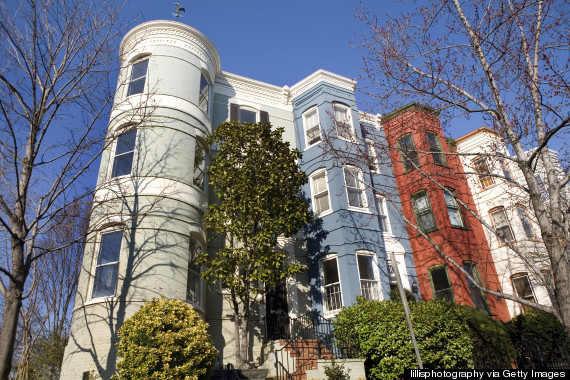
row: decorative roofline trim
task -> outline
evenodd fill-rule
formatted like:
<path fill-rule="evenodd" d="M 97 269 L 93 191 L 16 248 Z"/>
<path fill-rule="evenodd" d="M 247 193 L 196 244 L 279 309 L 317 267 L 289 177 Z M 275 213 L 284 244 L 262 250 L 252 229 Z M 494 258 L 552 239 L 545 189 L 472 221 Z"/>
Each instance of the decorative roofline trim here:
<path fill-rule="evenodd" d="M 480 133 L 487 132 L 495 135 L 500 137 L 500 133 L 488 127 L 484 126 L 476 129 L 462 136 L 455 139 L 456 143 L 459 143 L 472 137 Z"/>
<path fill-rule="evenodd" d="M 155 20 L 140 24 L 131 29 L 122 39 L 119 50 L 119 56 L 123 59 L 126 48 L 132 48 L 134 44 L 138 44 L 145 41 L 150 37 L 157 37 L 162 33 L 171 38 L 180 37 L 200 47 L 204 52 L 207 57 L 212 63 L 215 71 L 213 74 L 215 75 L 221 72 L 221 61 L 219 53 L 214 44 L 202 33 L 196 29 L 185 24 L 179 22 L 167 20 Z M 134 37 L 141 35 L 139 41 Z"/>
<path fill-rule="evenodd" d="M 437 117 L 440 112 L 430 107 L 420 104 L 416 102 L 412 102 L 391 112 L 387 114 L 382 117 L 382 123 L 386 123 L 391 119 L 404 112 L 416 108 L 428 113 L 430 113 Z"/>
<path fill-rule="evenodd" d="M 294 99 L 320 82 L 324 82 L 341 87 L 350 91 L 354 91 L 356 84 L 356 80 L 351 79 L 325 70 L 320 69 L 298 82 L 291 87 L 291 98 Z"/>

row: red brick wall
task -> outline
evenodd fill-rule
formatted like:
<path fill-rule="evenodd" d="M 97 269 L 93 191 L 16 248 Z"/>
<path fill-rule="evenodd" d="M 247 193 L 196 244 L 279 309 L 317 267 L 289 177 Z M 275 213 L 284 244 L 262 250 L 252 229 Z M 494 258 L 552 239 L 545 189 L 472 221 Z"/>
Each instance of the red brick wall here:
<path fill-rule="evenodd" d="M 476 210 L 459 158 L 455 155 L 445 154 L 446 166 L 435 165 L 427 140 L 426 131 L 438 133 L 443 153 L 450 153 L 443 134 L 436 112 L 417 104 L 413 103 L 385 116 L 383 122 L 392 162 L 405 217 L 413 223 L 417 222 L 412 208 L 411 195 L 420 190 L 427 190 L 438 230 L 427 234 L 450 258 L 460 264 L 464 261 L 471 261 L 477 264 L 482 281 L 492 290 L 500 290 L 500 284 L 481 223 L 462 206 L 461 209 L 466 228 L 462 229 L 451 226 L 441 185 L 455 190 L 458 198 L 472 210 Z M 433 299 L 428 273 L 428 269 L 434 265 L 446 264 L 456 303 L 473 306 L 465 276 L 452 264 L 441 257 L 432 244 L 423 237 L 412 227 L 407 227 L 414 258 L 421 293 L 424 299 Z M 397 138 L 411 132 L 420 162 L 420 168 L 404 172 L 400 154 L 397 149 Z M 504 299 L 498 300 L 493 296 L 487 295 L 487 301 L 492 313 L 502 320 L 509 320 L 509 313 Z"/>

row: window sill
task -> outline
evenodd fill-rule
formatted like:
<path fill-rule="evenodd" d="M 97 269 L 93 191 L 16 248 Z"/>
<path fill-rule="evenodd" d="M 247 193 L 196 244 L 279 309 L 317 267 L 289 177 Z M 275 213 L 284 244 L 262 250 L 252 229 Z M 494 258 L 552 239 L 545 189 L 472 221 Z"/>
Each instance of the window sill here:
<path fill-rule="evenodd" d="M 368 214 L 372 214 L 368 207 L 363 207 L 363 208 L 352 206 L 348 206 L 348 210 L 351 211 L 363 213 Z"/>
<path fill-rule="evenodd" d="M 435 228 L 433 229 L 432 229 L 424 231 L 423 230 L 421 231 L 425 234 L 428 234 L 439 230 L 439 228 Z M 417 237 L 418 236 L 422 236 L 421 233 L 418 233 Z"/>
<path fill-rule="evenodd" d="M 328 209 L 330 210 L 327 210 L 318 214 L 316 213 L 314 213 L 314 218 L 321 218 L 329 215 L 333 213 L 332 209 Z"/>
<path fill-rule="evenodd" d="M 111 302 L 117 301 L 117 298 L 114 294 L 113 296 L 109 296 L 96 298 L 92 299 L 89 300 L 84 303 L 84 306 L 88 306 L 90 305 L 102 303 Z"/>
<path fill-rule="evenodd" d="M 305 147 L 304 151 L 305 149 L 305 151 L 308 150 L 313 147 L 318 146 L 321 142 L 322 144 L 322 140 L 319 141 L 311 145 Z"/>
<path fill-rule="evenodd" d="M 413 168 L 408 170 L 404 170 L 403 174 L 407 174 L 414 171 L 418 168 L 421 168 L 422 166 L 423 165 L 418 165 L 417 168 Z"/>
<path fill-rule="evenodd" d="M 469 231 L 470 229 L 464 226 L 457 226 L 451 225 L 452 228 L 462 230 Z"/>

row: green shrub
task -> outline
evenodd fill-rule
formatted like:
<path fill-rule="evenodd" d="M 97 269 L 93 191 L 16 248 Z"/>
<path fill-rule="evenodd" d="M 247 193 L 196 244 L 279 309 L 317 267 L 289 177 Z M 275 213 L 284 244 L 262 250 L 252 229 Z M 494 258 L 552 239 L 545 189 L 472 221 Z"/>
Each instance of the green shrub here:
<path fill-rule="evenodd" d="M 359 296 L 356 305 L 343 309 L 334 320 L 335 336 L 338 346 L 354 348 L 364 360 L 368 378 L 379 379 L 392 379 L 401 376 L 406 368 L 419 368 L 416 359 L 402 304 L 395 301 L 368 301 Z M 467 326 L 464 321 L 461 311 L 454 305 L 443 300 L 410 303 L 411 315 L 424 368 L 467 368 L 471 367 L 472 345 Z"/>
<path fill-rule="evenodd" d="M 564 327 L 554 315 L 536 309 L 532 309 L 510 320 L 507 324 L 511 327 L 512 333 L 512 337 L 517 353 L 517 361 L 521 368 L 532 368 L 536 366 L 542 366 L 544 361 L 555 362 L 562 359 L 564 361 L 569 360 L 570 342 L 566 334 Z"/>
<path fill-rule="evenodd" d="M 468 306 L 458 306 L 462 311 L 466 322 L 470 332 L 470 337 L 473 344 L 473 360 L 475 368 L 511 368 L 511 364 L 516 355 L 516 352 L 510 336 L 510 329 L 505 323 L 495 320 L 487 314 Z"/>
<path fill-rule="evenodd" d="M 325 375 L 327 376 L 327 380 L 349 380 L 350 378 L 348 371 L 346 371 L 342 365 L 336 364 L 335 360 L 333 358 L 330 366 L 325 366 L 324 369 Z"/>
<path fill-rule="evenodd" d="M 400 301 L 401 300 L 400 293 L 398 288 L 397 288 L 390 290 L 390 300 L 396 301 Z M 417 302 L 417 300 L 414 294 L 405 288 L 404 290 L 408 303 Z"/>
<path fill-rule="evenodd" d="M 207 325 L 190 306 L 179 300 L 168 300 L 161 298 L 146 303 L 132 317 L 126 320 L 118 332 L 120 340 L 117 344 L 118 354 L 122 360 L 117 363 L 118 373 L 114 378 L 123 380 L 140 379 L 177 379 L 196 380 L 201 376 L 207 374 L 217 356 L 217 352 L 206 330 Z"/>

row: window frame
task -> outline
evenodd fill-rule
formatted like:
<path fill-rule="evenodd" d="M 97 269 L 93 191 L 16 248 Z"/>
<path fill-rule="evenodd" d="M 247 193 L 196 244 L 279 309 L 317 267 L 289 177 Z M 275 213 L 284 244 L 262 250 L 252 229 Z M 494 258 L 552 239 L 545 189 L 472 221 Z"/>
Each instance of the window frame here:
<path fill-rule="evenodd" d="M 465 220 L 460 206 L 456 199 L 457 197 L 456 190 L 446 187 L 443 191 L 444 201 L 447 211 L 451 227 L 455 228 L 466 229 Z M 460 221 L 461 221 L 461 225 L 457 225 L 453 224 L 451 214 L 452 211 L 456 212 Z M 450 205 L 448 202 L 448 199 L 454 202 L 454 205 Z"/>
<path fill-rule="evenodd" d="M 515 241 L 516 239 L 512 226 L 508 218 L 505 207 L 499 206 L 489 210 L 489 213 L 492 225 L 495 230 L 495 236 L 496 236 L 500 246 L 508 245 L 507 243 Z M 495 214 L 500 211 L 502 211 L 506 224 L 511 235 L 511 240 L 505 240 L 500 237 L 499 231 L 497 228 L 493 214 Z M 504 228 L 503 226 L 500 228 Z"/>
<path fill-rule="evenodd" d="M 333 102 L 333 108 L 334 122 L 336 129 L 337 134 L 337 138 L 348 141 L 354 141 L 356 138 L 356 131 L 352 121 L 351 108 L 345 104 L 337 102 Z M 345 120 L 341 121 L 337 115 L 337 110 L 345 111 Z M 342 132 L 343 128 L 347 130 L 348 136 Z"/>
<path fill-rule="evenodd" d="M 325 215 L 330 214 L 332 211 L 328 179 L 326 168 L 316 169 L 309 177 L 310 179 L 311 199 L 312 203 L 311 206 L 314 214 L 321 217 Z M 319 177 L 323 175 L 326 188 L 327 189 L 322 191 L 317 194 L 316 192 L 314 183 L 315 177 Z M 325 196 L 323 193 L 326 193 L 326 200 L 327 198 L 328 208 L 324 210 L 317 211 L 316 205 L 318 204 L 316 201 L 317 197 Z"/>
<path fill-rule="evenodd" d="M 197 187 L 204 192 L 205 191 L 206 177 L 206 167 L 207 163 L 206 161 L 207 155 L 206 144 L 202 143 L 201 139 L 197 138 L 196 137 L 195 142 L 194 166 L 193 164 L 194 169 L 193 173 L 192 184 Z M 203 151 L 202 166 L 201 164 L 199 168 L 196 164 L 196 160 L 198 153 L 198 147 Z M 200 178 L 196 176 L 198 171 L 201 176 L 201 184 L 196 181 Z"/>
<path fill-rule="evenodd" d="M 128 82 L 126 88 L 126 98 L 131 96 L 140 94 L 144 94 L 146 89 L 149 65 L 149 60 L 150 56 L 145 56 L 132 61 L 129 65 L 129 71 Z M 135 65 L 142 63 L 142 62 L 146 62 L 146 66 L 144 74 L 133 79 L 134 69 L 135 71 Z M 137 92 L 131 92 L 132 85 L 136 82 L 140 82 L 141 80 L 143 81 L 142 86 L 142 90 Z"/>
<path fill-rule="evenodd" d="M 412 206 L 417 225 L 421 230 L 423 232 L 427 234 L 432 232 L 438 230 L 437 223 L 435 218 L 435 214 L 431 202 L 428 190 L 422 189 L 412 194 L 411 199 Z M 431 218 L 433 221 L 433 227 L 429 229 L 425 229 L 421 222 L 420 216 L 426 214 L 427 216 L 428 212 L 422 212 L 422 214 L 419 213 L 416 202 L 421 196 L 421 194 L 425 194 L 429 208 L 429 214 L 431 214 Z"/>
<path fill-rule="evenodd" d="M 527 239 L 530 240 L 536 240 L 537 236 L 535 231 L 533 227 L 526 208 L 520 204 L 516 204 L 515 207 L 517 214 L 519 220 L 523 228 L 524 233 Z M 533 236 L 529 236 L 529 231 L 532 235 Z M 525 226 L 525 221 L 527 226 L 526 228 Z M 527 229 L 528 226 L 528 231 Z"/>
<path fill-rule="evenodd" d="M 369 208 L 364 181 L 363 172 L 361 168 L 355 166 L 349 165 L 344 165 L 343 168 L 344 182 L 346 190 L 348 209 L 357 211 L 368 210 L 368 206 Z M 354 191 L 359 191 L 361 200 L 361 206 L 357 206 L 351 205 L 350 201 L 351 197 L 349 196 L 350 188 Z M 348 182 L 347 169 L 351 177 L 356 181 L 355 185 L 359 187 L 349 186 Z M 354 172 L 356 172 L 357 176 L 354 176 Z"/>
<path fill-rule="evenodd" d="M 426 138 L 428 145 L 429 151 L 432 157 L 434 164 L 440 166 L 447 167 L 447 163 L 445 155 L 442 147 L 440 135 L 433 131 L 426 131 Z M 432 146 L 430 136 L 434 138 L 433 142 L 435 143 L 435 146 Z M 436 157 L 440 157 L 437 160 Z"/>
<path fill-rule="evenodd" d="M 380 174 L 378 156 L 375 146 L 375 144 L 373 140 L 369 138 L 365 138 L 365 144 L 367 157 L 368 161 L 367 163 L 369 168 L 371 172 L 376 174 Z"/>
<path fill-rule="evenodd" d="M 519 298 L 536 303 L 536 296 L 528 272 L 520 272 L 514 274 L 510 276 L 511 284 L 515 293 Z M 523 279 L 521 278 L 526 278 L 526 283 L 528 284 L 528 288 L 531 294 L 526 296 L 521 296 L 514 281 L 518 279 Z M 532 307 L 518 303 L 519 307 L 521 308 L 521 312 L 525 312 L 532 309 Z"/>
<path fill-rule="evenodd" d="M 405 174 L 412 171 L 421 166 L 417 150 L 412 133 L 406 133 L 396 139 L 396 143 L 399 152 L 404 173 Z M 410 146 L 406 147 L 403 143 L 409 137 Z"/>
<path fill-rule="evenodd" d="M 470 296 L 473 303 L 473 307 L 481 311 L 486 313 L 491 314 L 486 293 L 481 290 L 474 285 L 466 275 L 466 279 Z M 480 283 L 482 283 L 477 263 L 472 261 L 467 260 L 462 262 L 463 268 L 476 280 Z M 480 294 L 483 309 L 479 308 L 475 299 Z"/>
<path fill-rule="evenodd" d="M 495 185 L 495 181 L 492 175 L 492 173 L 486 157 L 476 157 L 472 162 L 473 169 L 476 173 L 478 179 L 480 190 L 485 190 Z M 490 181 L 490 183 L 486 184 L 486 181 Z M 483 168 L 485 170 L 479 170 Z"/>
<path fill-rule="evenodd" d="M 440 264 L 432 266 L 428 269 L 428 275 L 432 292 L 433 299 L 446 299 L 452 303 L 456 304 L 453 287 L 450 278 L 448 269 L 446 264 Z M 432 273 L 432 272 L 444 268 L 449 287 L 447 288 L 436 291 Z M 445 298 L 438 297 L 436 292 L 448 291 L 448 289 L 451 293 L 451 300 Z"/>
<path fill-rule="evenodd" d="M 319 260 L 320 273 L 321 279 L 321 283 L 322 305 L 325 316 L 334 316 L 341 310 L 343 306 L 342 287 L 342 283 L 339 269 L 338 256 L 335 252 L 335 254 L 330 254 L 323 258 Z M 324 263 L 327 261 L 331 261 L 335 259 L 338 280 L 337 282 L 325 283 L 325 268 Z M 334 309 L 329 309 L 329 300 L 327 291 L 327 286 L 332 287 L 336 285 L 339 291 L 337 292 L 333 290 L 332 297 L 338 297 L 338 299 L 333 300 L 333 304 L 338 307 Z"/>
<path fill-rule="evenodd" d="M 201 275 L 204 267 L 192 263 L 197 259 L 198 255 L 204 252 L 204 247 L 200 240 L 190 234 L 189 240 L 187 268 L 186 295 L 186 302 L 187 302 L 203 310 L 204 306 L 204 280 Z M 195 292 L 197 300 L 192 300 L 190 296 L 190 287 L 191 279 L 198 280 L 193 282 L 197 288 Z M 193 257 L 192 247 L 194 241 L 196 249 L 194 257 Z M 197 268 L 193 268 L 194 265 Z"/>
<path fill-rule="evenodd" d="M 357 250 L 355 253 L 357 265 L 361 295 L 362 296 L 369 300 L 381 300 L 380 279 L 378 268 L 377 257 L 375 253 L 370 251 L 364 250 Z M 371 258 L 372 279 L 363 279 L 362 277 L 360 264 L 359 257 L 364 257 Z M 369 293 L 372 298 L 368 298 L 368 296 L 362 293 Z M 365 291 L 363 290 L 369 286 L 367 285 L 371 285 L 370 288 Z M 364 280 L 366 285 L 363 288 L 363 282 Z"/>
<path fill-rule="evenodd" d="M 138 138 L 139 137 L 138 128 L 131 128 L 125 127 L 117 131 L 114 136 L 114 140 L 112 150 L 112 155 L 110 158 L 110 165 L 108 177 L 110 179 L 119 178 L 121 177 L 132 176 L 133 166 L 136 156 L 136 150 Z M 115 175 L 115 171 L 117 167 L 117 158 L 125 157 L 132 154 L 129 173 Z M 117 150 L 121 143 L 121 138 L 134 131 L 134 138 L 132 150 L 122 152 L 117 155 Z"/>
<path fill-rule="evenodd" d="M 93 255 L 92 268 L 90 272 L 89 301 L 97 301 L 116 298 L 117 294 L 121 259 L 121 254 L 123 246 L 124 235 L 124 231 L 121 226 L 114 226 L 97 233 L 97 243 L 94 252 L 98 253 Z M 114 289 L 112 294 L 99 295 L 95 296 L 97 281 L 98 269 L 102 267 L 108 267 L 112 265 L 116 266 L 115 278 L 112 280 L 114 283 Z M 103 247 L 104 236 L 119 233 L 121 234 L 119 247 L 117 249 L 117 260 L 103 264 L 99 264 Z"/>
<path fill-rule="evenodd" d="M 305 139 L 305 149 L 308 149 L 322 142 L 323 139 L 321 126 L 318 109 L 318 106 L 313 106 L 303 112 L 302 117 L 303 126 Z M 314 142 L 310 144 L 309 137 L 309 132 L 317 127 L 319 138 Z M 309 128 L 308 121 L 312 115 L 313 111 L 317 121 L 316 125 L 314 125 Z"/>
<path fill-rule="evenodd" d="M 383 230 L 383 234 L 393 235 L 387 206 L 386 197 L 381 194 L 375 194 L 376 206 L 377 206 L 380 220 L 380 226 Z"/>
<path fill-rule="evenodd" d="M 199 98 L 198 105 L 200 109 L 202 109 L 209 116 L 210 104 L 210 99 L 211 87 L 212 87 L 208 78 L 202 71 L 201 73 L 200 81 Z M 204 83 L 207 85 L 203 86 L 203 84 Z"/>

